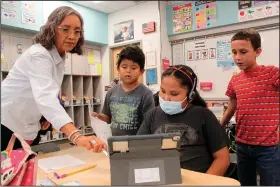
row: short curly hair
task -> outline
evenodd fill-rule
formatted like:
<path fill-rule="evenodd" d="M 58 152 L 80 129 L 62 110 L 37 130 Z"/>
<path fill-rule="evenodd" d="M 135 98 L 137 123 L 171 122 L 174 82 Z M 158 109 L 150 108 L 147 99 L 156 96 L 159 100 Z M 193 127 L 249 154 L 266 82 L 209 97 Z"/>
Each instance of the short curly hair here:
<path fill-rule="evenodd" d="M 77 11 L 70 7 L 66 6 L 62 6 L 57 8 L 49 15 L 49 16 L 46 24 L 41 27 L 39 32 L 35 37 L 35 43 L 39 43 L 44 47 L 49 50 L 53 48 L 53 46 L 55 43 L 55 28 L 63 21 L 66 16 L 71 15 L 75 15 L 79 17 L 81 23 L 82 31 L 83 29 L 84 22 L 82 16 Z M 84 45 L 84 33 L 82 32 L 80 37 L 76 45 L 70 52 L 71 53 L 76 53 L 79 55 L 83 54 L 82 46 Z"/>
<path fill-rule="evenodd" d="M 123 49 L 118 55 L 117 68 L 119 68 L 121 63 L 124 59 L 130 60 L 138 64 L 139 65 L 141 70 L 143 70 L 145 65 L 145 56 L 141 48 L 137 46 L 131 45 Z"/>

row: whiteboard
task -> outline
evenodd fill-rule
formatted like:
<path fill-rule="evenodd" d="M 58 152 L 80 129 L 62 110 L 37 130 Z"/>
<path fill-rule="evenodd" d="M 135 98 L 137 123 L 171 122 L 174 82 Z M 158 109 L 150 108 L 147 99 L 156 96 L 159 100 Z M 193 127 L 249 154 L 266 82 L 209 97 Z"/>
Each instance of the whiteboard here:
<path fill-rule="evenodd" d="M 216 59 L 209 59 L 209 48 L 217 48 L 217 43 L 219 41 L 230 41 L 234 33 L 231 34 L 197 40 L 189 40 L 184 43 L 184 63 L 192 68 L 198 76 L 198 80 L 197 89 L 202 97 L 205 99 L 229 99 L 225 94 L 228 84 L 233 74 L 240 72 L 237 66 L 229 67 L 225 68 L 217 66 L 217 49 L 216 50 Z M 263 65 L 273 65 L 279 67 L 279 28 L 274 28 L 274 29 L 259 31 L 262 41 L 262 51 L 261 55 L 257 59 L 258 64 Z M 203 60 L 195 60 L 195 55 L 192 60 L 188 60 L 188 51 L 194 51 L 194 56 L 196 51 L 201 51 L 205 49 L 208 49 L 208 58 Z M 212 91 L 200 91 L 200 82 L 212 82 Z"/>

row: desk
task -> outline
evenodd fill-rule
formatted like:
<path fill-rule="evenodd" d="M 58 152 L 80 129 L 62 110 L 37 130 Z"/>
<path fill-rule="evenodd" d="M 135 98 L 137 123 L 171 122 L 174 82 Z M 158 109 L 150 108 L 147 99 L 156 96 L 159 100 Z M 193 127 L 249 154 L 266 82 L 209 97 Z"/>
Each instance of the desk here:
<path fill-rule="evenodd" d="M 94 164 L 98 165 L 95 168 L 67 177 L 61 179 L 57 179 L 53 176 L 53 172 L 47 173 L 45 171 L 38 167 L 37 176 L 37 180 L 45 178 L 48 176 L 52 181 L 58 185 L 74 181 L 78 181 L 83 185 L 104 185 L 111 186 L 110 175 L 110 168 L 109 159 L 102 153 L 96 153 L 88 151 L 83 148 L 77 147 L 76 146 L 71 148 L 64 150 L 56 152 L 39 155 L 39 159 L 67 154 L 80 159 L 89 164 Z M 187 185 L 207 185 L 240 186 L 240 183 L 236 180 L 228 178 L 206 174 L 192 171 L 183 169 L 181 169 L 182 179 L 182 184 L 176 184 L 176 186 Z M 67 168 L 56 171 L 59 173 L 65 173 L 85 166 L 74 166 L 76 167 Z"/>

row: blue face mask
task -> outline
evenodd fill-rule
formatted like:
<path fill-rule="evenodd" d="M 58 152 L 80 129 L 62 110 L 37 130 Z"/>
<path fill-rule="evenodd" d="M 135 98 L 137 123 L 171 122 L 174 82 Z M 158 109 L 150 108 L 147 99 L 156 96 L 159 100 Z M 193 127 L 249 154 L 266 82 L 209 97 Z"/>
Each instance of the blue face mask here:
<path fill-rule="evenodd" d="M 177 114 L 183 112 L 186 108 L 187 106 L 187 104 L 183 110 L 182 107 L 181 108 L 183 102 L 185 101 L 187 97 L 182 101 L 181 102 L 173 101 L 164 101 L 159 95 L 159 101 L 161 109 L 166 113 L 170 115 L 172 115 Z"/>

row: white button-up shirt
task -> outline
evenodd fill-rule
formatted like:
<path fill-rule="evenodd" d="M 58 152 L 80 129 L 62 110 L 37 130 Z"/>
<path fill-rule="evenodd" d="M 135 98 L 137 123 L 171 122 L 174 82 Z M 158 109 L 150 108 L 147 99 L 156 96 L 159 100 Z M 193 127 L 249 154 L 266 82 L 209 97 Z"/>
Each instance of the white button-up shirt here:
<path fill-rule="evenodd" d="M 67 123 L 73 122 L 59 102 L 58 97 L 64 74 L 64 61 L 59 54 L 55 46 L 49 51 L 40 44 L 35 44 L 23 53 L 16 61 L 13 67 L 6 78 L 1 84 L 1 124 L 2 124 L 20 135 L 27 140 L 34 140 L 36 137 L 40 128 L 39 121 L 42 115 L 52 124 L 54 128 L 58 130 Z"/>

